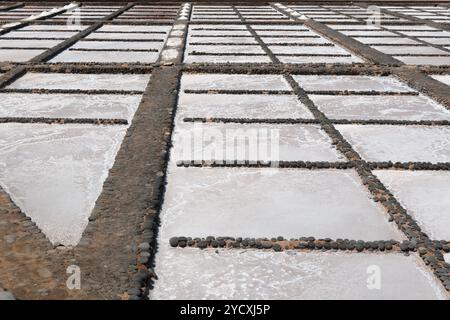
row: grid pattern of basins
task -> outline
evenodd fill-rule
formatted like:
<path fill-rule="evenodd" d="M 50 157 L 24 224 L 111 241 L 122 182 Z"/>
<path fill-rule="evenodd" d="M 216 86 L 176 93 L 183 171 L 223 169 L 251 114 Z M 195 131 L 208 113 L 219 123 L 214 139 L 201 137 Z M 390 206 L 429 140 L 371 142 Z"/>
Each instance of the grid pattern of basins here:
<path fill-rule="evenodd" d="M 421 19 L 434 21 L 440 23 L 450 23 L 450 12 L 449 8 L 443 6 L 438 5 L 434 6 L 379 6 L 384 9 L 387 9 L 393 12 L 397 12 L 405 15 Z"/>
<path fill-rule="evenodd" d="M 73 63 L 84 63 L 88 62 L 105 63 L 119 63 L 123 62 L 138 63 L 153 63 L 157 61 L 160 52 L 167 38 L 168 33 L 171 28 L 170 24 L 166 26 L 162 25 L 141 26 L 137 25 L 105 25 L 100 28 L 79 41 L 75 45 L 58 55 L 49 62 L 54 63 L 64 62 Z"/>
<path fill-rule="evenodd" d="M 429 65 L 450 65 L 450 32 L 424 25 L 389 25 L 383 24 L 379 27 L 375 26 L 361 25 L 329 24 L 328 26 L 358 41 L 368 45 L 377 50 L 386 54 L 390 55 L 406 64 Z"/>
<path fill-rule="evenodd" d="M 75 35 L 87 26 L 73 26 L 69 27 L 65 25 L 31 25 L 11 31 L 0 36 L 0 62 L 25 62 L 35 57 L 49 49 L 56 46 L 62 42 Z"/>
<path fill-rule="evenodd" d="M 317 21 L 324 22 L 336 21 L 341 22 L 355 22 L 362 19 L 367 20 L 373 17 L 373 12 L 368 11 L 367 9 L 355 6 L 347 6 L 325 5 L 321 6 L 317 5 L 287 5 L 287 7 L 295 11 L 305 17 L 313 19 Z M 405 21 L 405 20 L 386 14 L 382 13 L 377 17 L 382 23 L 396 21 Z"/>
<path fill-rule="evenodd" d="M 323 37 L 305 26 L 292 24 L 284 25 L 269 24 L 259 25 L 228 24 L 224 25 L 216 24 L 205 25 L 201 24 L 191 24 L 189 28 L 185 56 L 185 63 L 271 63 L 268 53 L 262 46 L 263 44 L 282 63 L 351 63 L 363 62 L 361 59 Z"/>
<path fill-rule="evenodd" d="M 306 253 L 291 251 L 284 253 L 270 253 L 266 251 L 295 239 L 293 248 L 305 248 L 315 240 L 329 238 L 355 245 L 363 241 L 401 241 L 404 237 L 388 219 L 384 208 L 373 200 L 357 168 L 345 166 L 348 156 L 339 149 L 338 137 L 342 135 L 366 163 L 415 162 L 448 163 L 450 159 L 448 147 L 450 132 L 447 126 L 369 124 L 370 121 L 450 121 L 450 112 L 444 106 L 419 93 L 392 76 L 286 75 L 211 74 L 184 73 L 181 82 L 164 206 L 162 211 L 156 269 L 159 278 L 151 294 L 151 298 L 268 298 L 317 298 L 329 289 L 329 283 L 321 280 L 319 273 L 335 264 L 347 266 L 352 272 L 337 272 L 329 298 L 349 298 L 404 297 L 439 298 L 444 296 L 438 285 L 422 272 L 421 263 L 414 254 L 406 258 L 400 254 L 364 253 L 364 268 L 357 261 L 363 258 L 355 253 Z M 449 175 L 431 171 L 379 170 L 372 171 L 374 175 L 389 187 L 433 240 L 449 239 L 447 204 L 432 204 L 429 197 L 416 202 L 425 181 L 427 191 L 439 200 L 450 186 Z M 386 272 L 390 284 L 376 292 L 368 290 L 360 281 L 366 266 L 374 261 Z M 271 145 L 275 135 L 278 152 L 251 154 L 252 137 L 263 141 L 264 146 Z M 242 141 L 245 150 L 241 153 L 228 152 L 234 141 Z M 233 251 L 198 250 L 184 247 L 217 248 L 222 243 Z M 413 283 L 399 276 L 404 272 L 416 279 Z M 228 276 L 222 277 L 224 264 L 233 272 Z M 289 274 L 282 277 L 275 271 L 281 268 Z M 274 168 L 269 163 L 280 160 L 281 166 Z M 186 280 L 185 273 L 192 274 L 194 281 Z M 330 126 L 322 124 L 324 118 L 331 122 Z M 396 293 L 389 292 L 391 285 L 396 288 Z M 400 269 L 388 268 L 391 263 Z M 214 291 L 208 287 L 214 281 Z M 333 290 L 345 287 L 348 291 Z M 192 137 L 201 137 L 203 143 Z M 295 243 L 299 235 L 305 236 Z M 306 258 L 313 260 L 305 265 Z"/>
<path fill-rule="evenodd" d="M 50 10 L 56 6 L 43 5 L 35 6 L 31 5 L 27 5 L 22 7 L 12 9 L 5 11 L 0 11 L 0 24 L 25 19 L 31 17 L 29 16 L 37 15 L 41 14 L 43 11 Z"/>
<path fill-rule="evenodd" d="M 166 5 L 162 6 L 154 5 L 136 5 L 119 16 L 115 21 L 120 22 L 125 22 L 144 23 L 155 20 L 171 22 L 175 19 L 179 9 L 179 5 Z"/>
<path fill-rule="evenodd" d="M 129 297 L 160 299 L 317 299 L 448 299 L 450 290 L 450 199 L 447 194 L 450 187 L 450 37 L 445 6 L 384 6 L 374 24 L 373 12 L 358 4 L 226 4 L 202 3 L 158 4 L 152 3 L 84 4 L 70 9 L 38 20 L 19 21 L 53 7 L 49 5 L 27 5 L 0 11 L 0 171 L 0 186 L 26 215 L 32 219 L 54 245 L 77 246 L 124 139 L 133 135 L 144 122 L 138 116 L 141 109 L 169 119 L 162 135 L 173 140 L 160 156 L 168 165 L 156 173 L 165 186 L 154 189 L 159 229 L 146 229 L 145 242 L 131 253 L 136 255 L 136 266 L 126 260 L 126 272 L 154 268 L 158 278 L 147 278 L 128 292 Z M 382 273 L 381 287 L 372 289 L 367 276 L 374 268 Z M 139 144 L 158 144 L 153 150 L 164 149 L 157 138 L 135 145 L 143 160 L 149 151 L 140 151 Z M 140 290 L 149 284 L 150 292 Z M 148 192 L 147 183 L 140 192 Z M 17 20 L 19 25 L 5 25 Z M 141 226 L 136 229 L 140 240 Z"/>
<path fill-rule="evenodd" d="M 105 6 L 97 5 L 93 6 L 85 5 L 80 7 L 70 10 L 54 17 L 50 21 L 66 23 L 78 23 L 85 24 L 89 24 L 107 16 L 111 14 L 121 8 L 121 6 Z"/>

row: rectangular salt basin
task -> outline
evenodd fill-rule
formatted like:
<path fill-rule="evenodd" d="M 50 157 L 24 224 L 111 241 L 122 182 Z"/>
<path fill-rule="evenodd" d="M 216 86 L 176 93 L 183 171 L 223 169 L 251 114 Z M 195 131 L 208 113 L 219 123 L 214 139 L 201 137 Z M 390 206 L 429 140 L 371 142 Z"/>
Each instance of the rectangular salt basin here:
<path fill-rule="evenodd" d="M 450 37 L 446 38 L 418 38 L 421 40 L 432 44 L 441 45 L 450 45 Z"/>
<path fill-rule="evenodd" d="M 402 33 L 409 36 L 418 37 L 424 37 L 422 36 L 431 37 L 450 37 L 450 32 L 440 31 L 432 32 L 434 31 L 403 31 Z"/>
<path fill-rule="evenodd" d="M 335 46 L 282 46 L 270 45 L 269 48 L 274 54 L 309 54 L 316 55 L 314 54 L 343 55 L 351 55 L 347 51 Z"/>
<path fill-rule="evenodd" d="M 102 189 L 103 183 L 107 176 L 126 131 L 127 126 L 65 125 L 25 124 L 1 124 L 0 129 L 0 183 L 2 187 L 25 214 L 31 218 L 49 239 L 53 243 L 60 243 L 64 245 L 76 245 L 80 239 L 95 203 Z"/>
<path fill-rule="evenodd" d="M 228 29 L 243 30 L 247 30 L 246 26 L 244 25 L 208 25 L 200 24 L 190 25 L 190 30 L 201 31 L 198 29 L 217 29 L 215 28 L 222 29 Z"/>
<path fill-rule="evenodd" d="M 271 31 L 273 30 L 268 31 L 264 30 L 260 30 L 256 31 L 258 35 L 271 37 L 272 36 L 298 36 L 302 37 L 303 36 L 307 36 L 316 35 L 316 33 L 314 33 L 307 29 L 303 30 L 298 30 L 294 31 L 288 30 L 283 30 Z"/>
<path fill-rule="evenodd" d="M 357 96 L 316 95 L 315 95 L 309 95 L 309 97 L 321 111 L 325 113 L 330 119 L 356 119 L 367 120 L 372 119 L 395 120 L 409 120 L 413 121 L 426 120 L 450 120 L 450 111 L 425 96 L 365 96 L 361 95 Z"/>
<path fill-rule="evenodd" d="M 257 41 L 252 37 L 234 37 L 236 38 L 230 37 L 204 37 L 200 38 L 196 37 L 188 37 L 187 41 L 189 45 L 199 43 L 223 43 L 244 44 L 257 44 Z"/>
<path fill-rule="evenodd" d="M 387 25 L 382 27 L 392 30 L 410 30 L 414 31 L 421 30 L 434 30 L 438 31 L 439 30 L 432 27 L 424 25 Z"/>
<path fill-rule="evenodd" d="M 11 84 L 7 86 L 7 88 L 16 89 L 50 89 L 95 90 L 130 90 L 143 91 L 145 88 L 150 78 L 150 74 L 77 74 L 55 73 L 39 73 L 29 72 Z"/>
<path fill-rule="evenodd" d="M 281 30 L 309 30 L 308 28 L 302 25 L 252 25 L 251 27 L 258 32 L 259 32 L 262 30 L 272 29 Z"/>
<path fill-rule="evenodd" d="M 0 49 L 0 62 L 25 62 L 37 56 L 45 51 L 44 49 L 40 50 L 41 49 Z"/>
<path fill-rule="evenodd" d="M 291 88 L 282 75 L 258 75 L 236 74 L 196 74 L 184 73 L 181 80 L 181 91 L 188 90 L 268 90 L 291 90 Z"/>
<path fill-rule="evenodd" d="M 12 31 L 0 36 L 0 39 L 5 38 L 16 38 L 14 37 L 21 38 L 50 38 L 65 39 L 70 37 L 73 36 L 79 32 L 73 31 L 60 31 L 56 32 L 34 31 Z"/>
<path fill-rule="evenodd" d="M 379 30 L 379 28 L 375 26 L 369 25 L 343 25 L 331 24 L 327 24 L 327 26 L 335 30 L 375 30 Z"/>
<path fill-rule="evenodd" d="M 126 39 L 135 40 L 145 40 L 164 39 L 168 35 L 162 34 L 140 33 L 136 32 L 118 33 L 109 33 L 93 32 L 86 37 L 86 39 L 90 39 L 119 40 L 128 40 Z"/>
<path fill-rule="evenodd" d="M 88 27 L 86 26 L 73 25 L 69 25 L 63 24 L 65 25 L 32 25 L 21 28 L 20 31 L 46 31 L 50 30 L 63 31 L 80 31 Z"/>
<path fill-rule="evenodd" d="M 349 36 L 362 36 L 360 37 L 369 36 L 375 36 L 379 37 L 390 36 L 396 36 L 396 34 L 388 31 L 375 30 L 375 31 L 366 30 L 362 31 L 350 31 L 342 30 L 344 31 L 339 31 L 343 34 Z"/>
<path fill-rule="evenodd" d="M 407 85 L 392 77 L 388 76 L 368 76 L 346 75 L 293 75 L 294 79 L 298 82 L 301 87 L 306 90 L 317 91 L 342 91 L 346 90 L 351 91 L 374 91 L 397 92 L 409 92 L 414 91 L 407 86 Z"/>
<path fill-rule="evenodd" d="M 398 37 L 386 38 L 381 37 L 379 38 L 372 37 L 368 38 L 360 37 L 355 37 L 354 39 L 362 43 L 367 44 L 416 44 L 420 44 L 420 43 L 411 39 Z"/>
<path fill-rule="evenodd" d="M 393 224 L 387 221 L 387 217 L 380 205 L 371 200 L 368 192 L 362 184 L 355 170 L 314 170 L 263 168 L 193 168 L 175 167 L 172 163 L 169 173 L 164 205 L 161 217 L 160 237 L 165 244 L 173 236 L 205 237 L 211 235 L 218 236 L 267 237 L 282 236 L 288 238 L 309 235 L 320 237 L 359 239 L 367 240 L 398 239 L 402 237 Z"/>
<path fill-rule="evenodd" d="M 145 26 L 139 25 L 105 25 L 95 31 L 101 32 L 105 31 L 110 32 L 118 32 L 116 31 L 123 32 L 166 32 L 170 31 L 171 27 L 172 26 L 154 25 Z"/>
<path fill-rule="evenodd" d="M 250 32 L 246 30 L 234 30 L 230 31 L 226 30 L 194 30 L 190 29 L 189 31 L 189 35 L 192 36 L 213 36 L 227 36 L 234 35 L 232 36 L 238 35 L 247 36 L 251 36 Z"/>
<path fill-rule="evenodd" d="M 446 52 L 442 50 L 429 46 L 372 46 L 372 48 L 373 48 L 384 53 L 391 54 L 402 54 L 406 53 L 411 54 L 446 54 Z"/>
<path fill-rule="evenodd" d="M 99 49 L 106 50 L 115 49 L 119 49 L 146 50 L 155 49 L 159 50 L 163 46 L 163 42 L 143 42 L 121 41 L 79 41 L 70 48 L 73 49 Z"/>
<path fill-rule="evenodd" d="M 4 39 L 0 39 L 0 47 L 5 48 L 44 48 L 42 49 L 50 48 L 55 46 L 61 42 L 61 40 L 22 40 Z"/>
<path fill-rule="evenodd" d="M 206 55 L 185 55 L 184 63 L 189 63 L 272 63 L 271 59 L 267 56 L 228 56 Z"/>
<path fill-rule="evenodd" d="M 0 106 L 0 117 L 39 117 L 62 118 L 95 118 L 118 119 L 125 119 L 131 122 L 133 116 L 138 106 L 141 99 L 141 95 L 106 95 L 102 94 L 96 95 L 70 94 L 33 94 L 11 93 L 0 93 L 0 99 L 2 102 Z"/>
<path fill-rule="evenodd" d="M 82 63 L 86 62 L 107 63 L 121 63 L 125 62 L 134 63 L 154 63 L 158 58 L 159 54 L 155 52 L 128 52 L 106 51 L 93 52 L 79 51 L 65 51 L 49 61 L 51 63 L 65 62 L 70 63 Z"/>
<path fill-rule="evenodd" d="M 374 161 L 411 162 L 409 161 L 438 163 L 439 162 L 450 162 L 450 128 L 446 127 L 436 126 L 431 127 L 417 126 L 385 125 L 335 125 L 344 137 L 365 160 Z"/>
<path fill-rule="evenodd" d="M 360 63 L 364 61 L 359 58 L 351 56 L 347 57 L 336 57 L 304 56 L 300 57 L 292 56 L 278 56 L 278 59 L 283 63 L 305 64 L 308 63 L 330 63 L 343 64 Z"/>
<path fill-rule="evenodd" d="M 190 94 L 180 93 L 177 114 L 181 117 L 204 117 L 209 118 L 213 117 L 222 118 L 250 118 L 254 119 L 269 118 L 273 119 L 290 118 L 314 118 L 309 111 L 294 95 L 252 95 L 214 94 Z"/>
<path fill-rule="evenodd" d="M 323 38 L 318 38 L 320 37 L 314 38 L 308 38 L 302 37 L 304 38 L 298 37 L 294 38 L 274 37 L 261 37 L 264 43 L 269 44 L 285 43 L 302 44 L 321 44 L 330 43 L 329 41 Z"/>
<path fill-rule="evenodd" d="M 407 64 L 416 65 L 450 65 L 450 54 L 447 56 L 432 57 L 410 56 L 395 56 L 393 57 Z"/>
<path fill-rule="evenodd" d="M 431 75 L 431 77 L 446 84 L 450 86 L 450 75 Z"/>
<path fill-rule="evenodd" d="M 217 53 L 256 53 L 265 54 L 264 50 L 260 46 L 256 46 L 252 45 L 250 46 L 242 45 L 231 45 L 233 46 L 227 45 L 223 46 L 219 45 L 188 45 L 186 50 L 188 54 L 192 52 Z"/>
<path fill-rule="evenodd" d="M 227 300 L 254 299 L 258 300 L 271 299 L 299 300 L 310 299 L 351 299 L 360 300 L 397 299 L 446 299 L 446 292 L 416 255 L 405 256 L 401 254 L 391 253 L 303 252 L 287 251 L 278 253 L 259 250 L 221 250 L 217 253 L 212 250 L 202 250 L 190 248 L 169 248 L 166 243 L 159 243 L 160 249 L 156 256 L 155 271 L 158 275 L 154 288 L 150 293 L 150 299 L 220 299 Z M 369 269 L 378 266 L 382 276 L 379 290 L 368 289 Z"/>
<path fill-rule="evenodd" d="M 448 196 L 450 188 L 450 172 L 446 171 L 423 171 L 375 170 L 374 173 L 380 180 L 394 195 L 407 210 L 417 222 L 423 231 L 433 240 L 446 240 L 450 239 L 450 197 Z"/>
<path fill-rule="evenodd" d="M 174 135 L 174 150 L 172 156 L 174 160 L 223 160 L 227 161 L 240 160 L 250 160 L 255 161 L 259 160 L 286 161 L 342 161 L 346 159 L 331 145 L 331 141 L 327 134 L 317 125 L 277 124 L 247 124 L 225 123 L 183 123 L 182 118 L 177 117 Z"/>

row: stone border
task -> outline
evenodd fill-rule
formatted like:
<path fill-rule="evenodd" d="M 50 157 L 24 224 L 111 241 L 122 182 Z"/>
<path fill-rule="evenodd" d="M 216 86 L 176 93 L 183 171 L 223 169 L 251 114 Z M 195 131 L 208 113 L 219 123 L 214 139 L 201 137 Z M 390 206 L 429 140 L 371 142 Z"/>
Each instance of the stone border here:
<path fill-rule="evenodd" d="M 275 119 L 263 118 L 215 118 L 217 117 L 209 118 L 193 118 L 189 117 L 187 118 L 183 118 L 183 122 L 217 123 L 234 123 L 247 124 L 254 123 L 277 124 L 319 124 L 320 120 L 316 119 L 300 118 L 279 118 Z M 328 119 L 334 124 L 347 124 L 370 125 L 395 125 L 412 126 L 410 125 L 419 126 L 450 126 L 450 120 L 396 120 L 374 119 L 362 120 L 356 119 L 352 120 L 342 119 Z"/>
<path fill-rule="evenodd" d="M 332 240 L 331 238 L 317 239 L 313 237 L 308 237 L 292 238 L 286 239 L 281 236 L 270 238 L 253 238 L 231 237 L 218 237 L 210 236 L 202 238 L 200 237 L 191 237 L 180 236 L 169 238 L 169 246 L 183 248 L 190 247 L 202 249 L 212 248 L 241 249 L 270 249 L 274 251 L 297 250 L 303 250 L 307 251 L 316 250 L 320 250 L 324 251 L 331 250 L 336 250 L 361 252 L 368 251 L 372 252 L 377 251 L 410 252 L 423 251 L 424 246 L 423 242 L 405 240 L 401 242 L 394 240 L 382 240 L 370 241 L 347 239 L 338 239 Z M 450 243 L 443 241 L 432 241 L 431 246 L 438 250 L 442 250 L 445 252 L 450 252 Z"/>
<path fill-rule="evenodd" d="M 82 124 L 105 125 L 128 125 L 128 121 L 125 119 L 118 119 L 96 118 L 98 119 L 92 118 L 59 118 L 37 117 L 0 117 L 0 124 L 7 123 L 31 123 L 54 124 Z"/>
<path fill-rule="evenodd" d="M 338 161 L 334 162 L 324 161 L 271 161 L 227 160 L 204 160 L 200 161 L 194 160 L 178 160 L 175 164 L 179 167 L 235 167 L 258 168 L 265 168 L 269 167 L 286 168 L 309 169 L 345 169 L 354 168 L 358 165 L 356 161 Z M 402 162 L 382 161 L 380 162 L 366 162 L 370 170 L 404 170 L 417 171 L 421 170 L 434 171 L 450 171 L 450 162 L 437 163 L 421 162 Z"/>

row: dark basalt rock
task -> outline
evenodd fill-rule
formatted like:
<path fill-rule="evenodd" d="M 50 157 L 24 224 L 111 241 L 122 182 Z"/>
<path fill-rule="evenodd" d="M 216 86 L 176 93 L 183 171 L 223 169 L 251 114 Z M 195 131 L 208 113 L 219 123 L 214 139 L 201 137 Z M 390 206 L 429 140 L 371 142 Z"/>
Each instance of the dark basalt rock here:
<path fill-rule="evenodd" d="M 169 243 L 172 247 L 176 247 L 178 246 L 179 238 L 177 237 L 172 237 L 171 239 L 170 237 Z"/>

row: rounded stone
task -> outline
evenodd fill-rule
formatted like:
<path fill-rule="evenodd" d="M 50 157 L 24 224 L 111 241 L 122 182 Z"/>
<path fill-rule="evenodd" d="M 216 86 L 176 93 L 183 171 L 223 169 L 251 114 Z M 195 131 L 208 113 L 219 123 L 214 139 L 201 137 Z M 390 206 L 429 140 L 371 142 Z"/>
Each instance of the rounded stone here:
<path fill-rule="evenodd" d="M 279 252 L 283 250 L 282 249 L 281 245 L 280 245 L 277 243 L 273 244 L 273 247 L 272 247 L 275 252 Z"/>
<path fill-rule="evenodd" d="M 207 246 L 207 242 L 203 240 L 201 242 L 200 240 L 197 244 L 197 247 L 201 249 L 205 249 Z"/>
<path fill-rule="evenodd" d="M 273 246 L 271 242 L 265 242 L 267 241 L 263 242 L 262 243 L 262 247 L 265 249 L 269 249 L 273 247 L 271 246 Z"/>
<path fill-rule="evenodd" d="M 178 246 L 179 238 L 177 237 L 172 237 L 171 239 L 170 237 L 169 243 L 172 247 L 176 247 Z"/>

